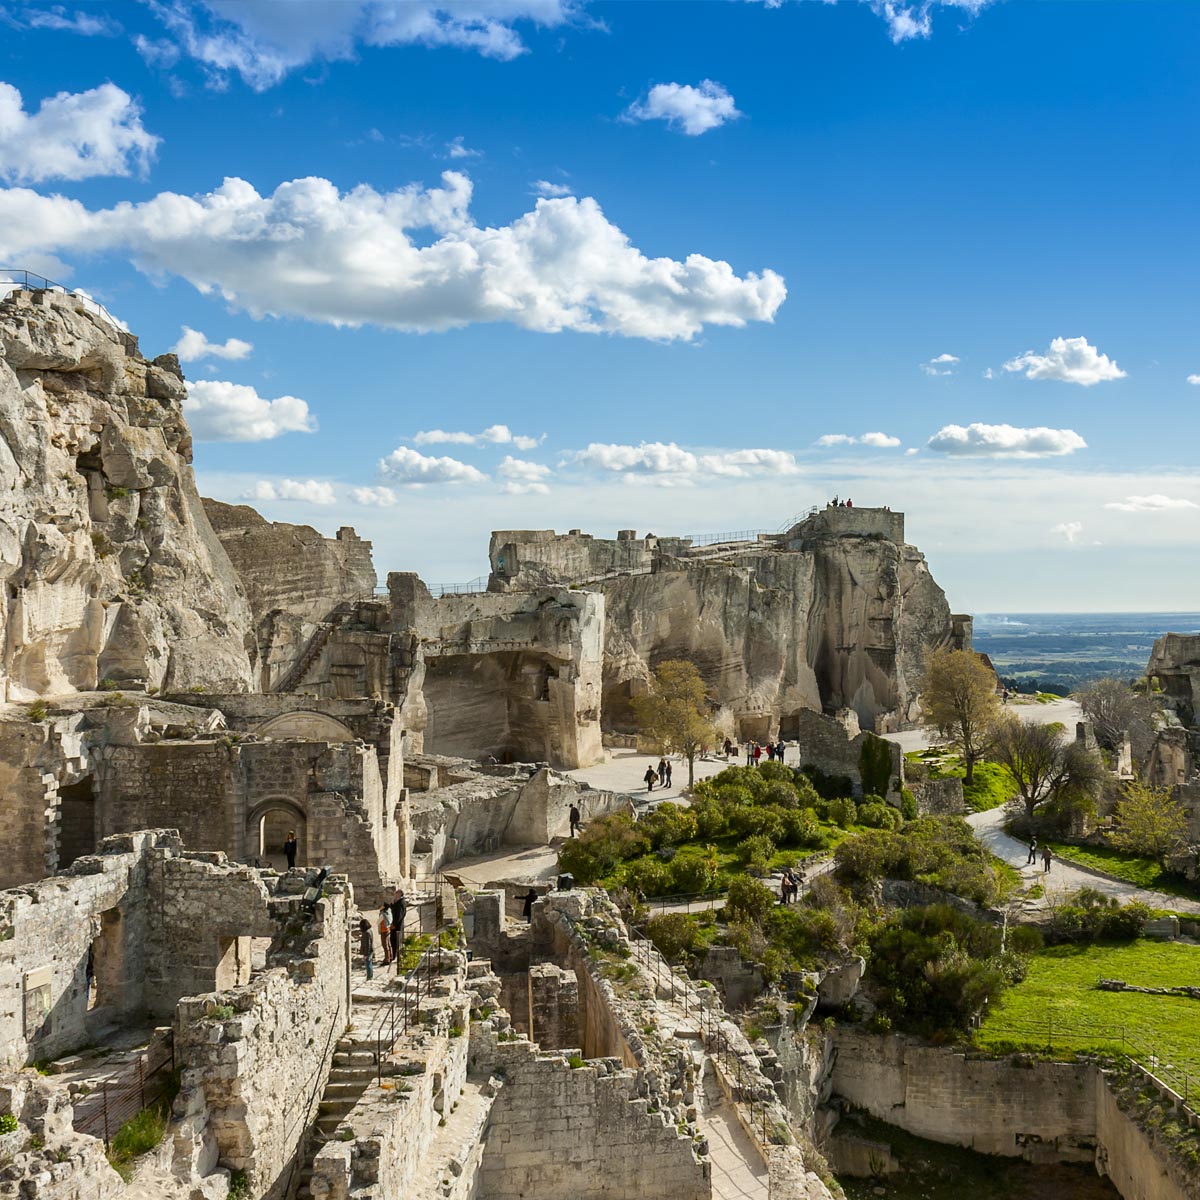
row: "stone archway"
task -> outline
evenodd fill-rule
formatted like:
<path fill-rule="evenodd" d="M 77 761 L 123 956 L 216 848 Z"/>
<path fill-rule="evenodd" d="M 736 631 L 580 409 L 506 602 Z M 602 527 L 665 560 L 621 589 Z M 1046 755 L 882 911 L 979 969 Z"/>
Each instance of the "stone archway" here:
<path fill-rule="evenodd" d="M 289 832 L 294 830 L 298 844 L 297 866 L 307 866 L 309 861 L 308 826 L 306 812 L 294 800 L 283 797 L 273 797 L 260 802 L 247 815 L 245 833 L 246 860 L 252 863 L 257 860 L 263 867 L 269 866 L 281 871 L 287 867 L 283 844 Z"/>
<path fill-rule="evenodd" d="M 261 723 L 254 731 L 257 735 L 279 739 L 297 738 L 336 743 L 354 741 L 357 737 L 344 723 L 331 716 L 312 710 L 297 710 L 280 714 Z"/>

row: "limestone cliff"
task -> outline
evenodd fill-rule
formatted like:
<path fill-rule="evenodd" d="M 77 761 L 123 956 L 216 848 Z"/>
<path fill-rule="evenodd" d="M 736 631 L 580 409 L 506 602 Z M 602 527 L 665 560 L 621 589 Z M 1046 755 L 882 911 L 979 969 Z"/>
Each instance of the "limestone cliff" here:
<path fill-rule="evenodd" d="M 7 591 L 0 613 L 0 694 L 9 699 L 93 689 L 105 680 L 179 690 L 242 691 L 252 686 L 246 642 L 252 618 L 244 592 L 204 513 L 191 471 L 191 438 L 182 413 L 183 380 L 173 355 L 147 362 L 138 351 L 137 340 L 86 308 L 80 299 L 57 292 L 17 290 L 0 302 L 0 571 Z"/>

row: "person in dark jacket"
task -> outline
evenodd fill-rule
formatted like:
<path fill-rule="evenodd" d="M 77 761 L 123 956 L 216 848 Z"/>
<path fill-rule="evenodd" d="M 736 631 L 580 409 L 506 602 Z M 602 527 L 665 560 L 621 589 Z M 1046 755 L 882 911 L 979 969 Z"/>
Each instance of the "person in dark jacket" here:
<path fill-rule="evenodd" d="M 290 870 L 295 868 L 298 849 L 298 843 L 295 831 L 290 829 L 283 845 L 283 849 L 287 863 L 287 868 Z"/>
<path fill-rule="evenodd" d="M 366 976 L 368 980 L 373 979 L 373 962 L 374 944 L 373 933 L 370 922 L 367 918 L 361 917 L 358 925 L 360 950 L 365 962 Z"/>
<path fill-rule="evenodd" d="M 535 888 L 531 887 L 529 891 L 522 897 L 523 907 L 523 915 L 527 923 L 531 921 L 533 903 L 539 899 L 539 894 Z"/>
<path fill-rule="evenodd" d="M 400 958 L 402 945 L 404 936 L 403 931 L 407 908 L 406 898 L 402 890 L 397 890 L 390 906 L 392 919 L 391 939 L 394 959 L 398 962 Z"/>

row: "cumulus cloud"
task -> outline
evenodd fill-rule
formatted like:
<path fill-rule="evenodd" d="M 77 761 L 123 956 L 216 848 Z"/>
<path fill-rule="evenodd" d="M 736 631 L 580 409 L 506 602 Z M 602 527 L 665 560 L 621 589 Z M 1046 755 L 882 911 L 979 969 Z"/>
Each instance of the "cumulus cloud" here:
<path fill-rule="evenodd" d="M 954 374 L 955 368 L 960 361 L 959 357 L 947 353 L 943 353 L 919 365 L 922 372 L 930 376 L 945 376 Z"/>
<path fill-rule="evenodd" d="M 866 0 L 874 11 L 883 18 L 887 25 L 890 38 L 896 44 L 915 39 L 927 39 L 932 35 L 934 12 L 939 9 L 955 10 L 974 16 L 994 0 Z"/>
<path fill-rule="evenodd" d="M 730 93 L 722 84 L 705 79 L 698 87 L 673 82 L 653 85 L 645 99 L 634 103 L 623 113 L 623 118 L 630 122 L 662 120 L 671 128 L 690 136 L 698 136 L 741 116 Z"/>
<path fill-rule="evenodd" d="M 1051 533 L 1061 535 L 1070 544 L 1077 544 L 1083 530 L 1083 524 L 1077 521 L 1058 523 L 1051 528 Z"/>
<path fill-rule="evenodd" d="M 448 159 L 460 159 L 480 157 L 483 152 L 464 146 L 464 135 L 458 135 L 445 145 L 445 154 Z"/>
<path fill-rule="evenodd" d="M 371 507 L 391 507 L 397 503 L 397 496 L 393 489 L 385 486 L 352 487 L 350 494 L 354 502 L 360 505 Z"/>
<path fill-rule="evenodd" d="M 259 481 L 253 487 L 243 494 L 243 499 L 260 501 L 295 501 L 319 505 L 333 505 L 338 501 L 331 483 L 311 479 L 305 480 L 282 479 L 278 481 Z"/>
<path fill-rule="evenodd" d="M 235 0 L 177 0 L 152 6 L 177 49 L 199 63 L 212 86 L 223 87 L 234 74 L 255 90 L 264 90 L 280 82 L 288 73 L 315 61 L 351 60 L 359 47 L 390 47 L 408 45 L 458 48 L 503 61 L 512 60 L 527 51 L 517 27 L 525 23 L 549 29 L 567 24 L 577 16 L 576 0 Z"/>
<path fill-rule="evenodd" d="M 295 179 L 263 197 L 244 180 L 228 179 L 216 191 L 193 198 L 165 192 L 143 202 L 91 211 L 78 201 L 21 189 L 0 189 L 0 258 L 17 259 L 34 253 L 124 251 L 147 273 L 180 275 L 205 293 L 215 293 L 253 313 L 298 316 L 339 325 L 375 324 L 410 331 L 440 331 L 477 322 L 507 321 L 542 333 L 570 330 L 666 340 L 691 338 L 708 324 L 740 327 L 751 321 L 771 321 L 786 295 L 784 280 L 771 269 L 738 277 L 728 263 L 691 253 L 684 261 L 647 257 L 607 218 L 594 198 L 540 199 L 532 211 L 501 227 L 477 227 L 468 211 L 473 187 L 467 175 L 447 170 L 438 189 L 414 185 L 384 194 L 364 185 L 343 194 L 324 178 Z"/>
<path fill-rule="evenodd" d="M 1022 373 L 1030 380 L 1056 380 L 1088 387 L 1101 382 L 1123 378 L 1127 375 L 1113 360 L 1101 353 L 1083 337 L 1070 338 L 1054 338 L 1047 353 L 1041 356 L 1030 350 L 1004 363 L 1004 371 Z"/>
<path fill-rule="evenodd" d="M 545 437 L 544 433 L 538 437 L 513 434 L 507 425 L 495 424 L 476 434 L 463 431 L 447 431 L 439 429 L 420 431 L 411 438 L 415 445 L 446 444 L 476 445 L 483 444 L 511 444 L 522 450 L 530 450 L 541 444 Z"/>
<path fill-rule="evenodd" d="M 230 360 L 241 360 L 248 356 L 253 349 L 252 343 L 232 337 L 221 343 L 212 342 L 201 332 L 184 325 L 181 331 L 181 337 L 171 349 L 183 363 L 199 361 L 207 357 L 214 357 Z"/>
<path fill-rule="evenodd" d="M 570 456 L 569 461 L 581 466 L 612 472 L 622 472 L 629 478 L 657 478 L 667 486 L 709 475 L 738 478 L 796 474 L 799 469 L 792 454 L 784 451 L 754 448 L 697 455 L 673 443 L 643 443 L 637 445 L 592 443 L 585 449 Z"/>
<path fill-rule="evenodd" d="M 535 180 L 531 186 L 531 190 L 534 195 L 545 198 L 559 198 L 572 195 L 574 189 L 567 185 L 555 183 L 545 180 Z"/>
<path fill-rule="evenodd" d="M 195 439 L 199 441 L 224 442 L 248 442 L 268 440 L 290 432 L 316 432 L 317 423 L 304 400 L 291 396 L 283 396 L 272 400 L 260 397 L 253 386 L 215 380 L 188 381 L 183 408 Z"/>
<path fill-rule="evenodd" d="M 1107 509 L 1134 513 L 1145 512 L 1160 512 L 1185 509 L 1196 509 L 1200 506 L 1191 500 L 1156 493 L 1147 495 L 1128 495 L 1121 501 L 1108 502 L 1103 506 Z"/>
<path fill-rule="evenodd" d="M 1073 430 L 1041 427 L 1023 428 L 1005 424 L 996 425 L 973 423 L 966 427 L 954 424 L 944 426 L 927 442 L 927 449 L 953 456 L 1020 458 L 1024 459 L 1065 455 L 1086 447 L 1086 440 Z"/>
<path fill-rule="evenodd" d="M 399 447 L 379 462 L 379 470 L 382 475 L 397 482 L 412 486 L 434 483 L 475 483 L 484 481 L 487 477 L 474 467 L 450 457 L 426 456 L 408 447 Z"/>
<path fill-rule="evenodd" d="M 79 93 L 61 92 L 42 101 L 36 112 L 25 112 L 21 92 L 8 83 L 0 83 L 0 178 L 10 182 L 36 183 L 52 179 L 77 180 L 98 176 L 144 175 L 161 139 L 143 129 L 140 106 L 122 89 L 110 83 Z"/>
<path fill-rule="evenodd" d="M 1187 383 L 1196 386 L 1200 386 L 1200 374 L 1191 374 L 1187 376 Z"/>
<path fill-rule="evenodd" d="M 828 447 L 859 444 L 877 448 L 894 448 L 901 445 L 901 439 L 878 431 L 864 433 L 860 436 L 855 436 L 843 434 L 829 434 L 823 435 L 816 440 L 815 445 L 822 447 Z"/>
<path fill-rule="evenodd" d="M 547 494 L 550 489 L 544 481 L 552 474 L 551 467 L 506 455 L 496 471 L 505 481 L 502 486 L 502 491 L 509 494 Z"/>

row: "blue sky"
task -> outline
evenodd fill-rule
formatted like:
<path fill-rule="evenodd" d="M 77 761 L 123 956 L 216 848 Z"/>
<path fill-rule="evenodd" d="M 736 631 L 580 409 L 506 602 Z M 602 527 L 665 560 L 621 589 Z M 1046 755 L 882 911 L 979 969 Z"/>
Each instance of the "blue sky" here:
<path fill-rule="evenodd" d="M 187 352 L 197 476 L 204 492 L 328 532 L 349 523 L 375 542 L 377 568 L 418 570 L 433 584 L 479 575 L 492 527 L 686 532 L 772 527 L 835 492 L 908 512 L 908 530 L 957 609 L 989 611 L 1198 608 L 1200 345 L 1196 302 L 1200 5 L 1166 2 L 725 3 L 319 0 L 44 5 L 0 2 L 0 264 L 33 268 L 96 295 L 140 336 L 144 353 Z"/>

